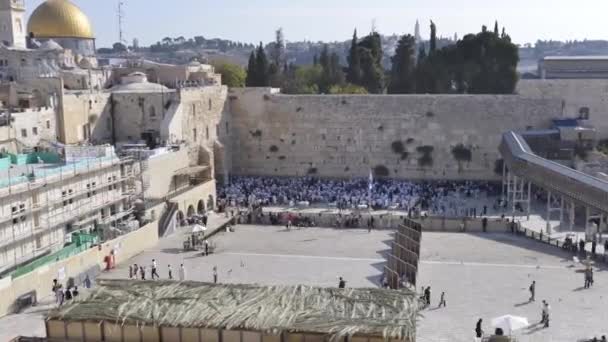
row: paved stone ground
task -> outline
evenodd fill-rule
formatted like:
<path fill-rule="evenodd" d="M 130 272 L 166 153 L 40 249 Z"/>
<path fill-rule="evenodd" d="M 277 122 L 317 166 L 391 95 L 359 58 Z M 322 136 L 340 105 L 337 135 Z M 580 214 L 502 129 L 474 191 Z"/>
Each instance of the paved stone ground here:
<path fill-rule="evenodd" d="M 596 270 L 596 283 L 591 290 L 582 289 L 583 279 L 580 266 L 572 263 L 567 255 L 558 250 L 531 240 L 508 234 L 488 234 L 424 233 L 419 285 L 432 285 L 432 308 L 424 311 L 419 325 L 418 342 L 472 341 L 475 321 L 483 317 L 485 330 L 491 333 L 490 318 L 505 314 L 523 315 L 535 323 L 540 315 L 540 300 L 545 299 L 551 303 L 552 326 L 546 330 L 536 326 L 519 333 L 519 341 L 576 341 L 581 338 L 608 333 L 608 297 L 608 273 L 603 269 Z M 194 252 L 183 253 L 180 247 L 186 231 L 160 242 L 158 246 L 135 257 L 130 262 L 149 265 L 153 258 L 158 259 L 161 277 L 167 278 L 166 265 L 170 263 L 176 272 L 179 262 L 186 264 L 188 280 L 212 281 L 212 266 L 218 266 L 220 282 L 275 284 L 306 284 L 322 286 L 337 286 L 337 276 L 343 276 L 348 281 L 347 286 L 364 287 L 377 285 L 392 236 L 391 231 L 340 230 L 323 228 L 310 228 L 286 232 L 284 227 L 238 226 L 235 233 L 223 233 L 212 239 L 217 246 L 216 254 L 206 257 Z M 528 286 L 532 280 L 537 280 L 537 303 L 528 303 Z M 124 265 L 102 277 L 110 278 L 127 278 L 128 267 Z M 446 291 L 447 308 L 435 309 L 441 291 Z M 25 322 L 34 319 L 27 316 L 12 325 L 24 328 Z M 5 318 L 0 323 L 0 332 L 5 331 Z M 38 329 L 35 325 L 29 332 Z"/>
<path fill-rule="evenodd" d="M 418 342 L 471 341 L 476 320 L 481 317 L 486 321 L 485 330 L 491 332 L 490 319 L 505 314 L 522 315 L 536 323 L 540 315 L 540 300 L 547 299 L 551 305 L 552 325 L 548 330 L 535 326 L 519 334 L 519 341 L 575 341 L 581 338 L 607 332 L 608 313 L 604 308 L 608 307 L 608 273 L 602 269 L 595 271 L 596 284 L 592 289 L 582 290 L 583 275 L 577 272 L 582 269 L 569 260 L 569 256 L 554 248 L 510 234 L 486 234 L 424 233 L 423 237 L 422 260 L 419 285 L 432 285 L 433 308 L 437 303 L 441 291 L 447 291 L 448 308 L 425 310 L 419 326 Z M 206 257 L 193 253 L 183 253 L 173 248 L 182 239 L 177 236 L 162 242 L 158 249 L 148 251 L 135 258 L 133 262 L 149 264 L 154 257 L 163 267 L 168 263 L 175 265 L 183 261 L 187 268 L 188 279 L 212 281 L 212 266 L 218 266 L 220 283 L 305 284 L 324 286 L 337 286 L 337 276 L 345 277 L 348 286 L 362 287 L 377 286 L 384 262 L 383 256 L 388 250 L 392 235 L 390 231 L 343 230 L 317 228 L 287 231 L 282 227 L 238 226 L 236 233 L 224 233 L 213 240 L 218 246 L 217 254 Z M 528 287 L 532 280 L 537 280 L 537 302 L 528 304 Z M 123 278 L 128 274 L 124 267 L 105 276 L 115 278 Z M 161 276 L 166 277 L 165 269 L 161 267 Z"/>

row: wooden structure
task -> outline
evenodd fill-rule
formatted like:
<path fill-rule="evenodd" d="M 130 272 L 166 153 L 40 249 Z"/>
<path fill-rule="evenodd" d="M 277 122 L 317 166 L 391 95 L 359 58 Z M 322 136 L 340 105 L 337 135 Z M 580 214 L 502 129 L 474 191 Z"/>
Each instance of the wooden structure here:
<path fill-rule="evenodd" d="M 385 267 L 385 276 L 389 286 L 392 289 L 399 289 L 409 285 L 414 286 L 415 290 L 417 276 L 420 252 L 421 234 L 422 226 L 418 223 L 405 217 L 403 223 L 395 233 L 395 238 L 392 244 L 391 251 L 388 255 L 387 259 L 387 263 Z"/>
<path fill-rule="evenodd" d="M 415 341 L 415 326 L 418 313 L 415 293 L 408 290 L 319 288 L 303 286 L 273 286 L 213 284 L 193 282 L 101 280 L 99 286 L 87 299 L 70 304 L 50 313 L 46 321 L 46 330 L 49 341 L 170 342 L 321 342 L 330 341 L 369 342 L 398 341 L 411 342 Z"/>

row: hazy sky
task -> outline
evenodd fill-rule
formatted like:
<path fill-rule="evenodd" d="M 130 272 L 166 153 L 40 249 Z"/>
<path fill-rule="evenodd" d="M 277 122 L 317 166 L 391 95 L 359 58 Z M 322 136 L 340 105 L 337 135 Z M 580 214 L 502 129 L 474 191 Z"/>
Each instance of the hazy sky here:
<path fill-rule="evenodd" d="M 608 39 L 608 22 L 604 19 L 608 13 L 608 0 L 517 0 L 501 1 L 483 0 L 241 0 L 125 0 L 125 30 L 128 41 L 138 37 L 140 44 L 150 44 L 166 36 L 172 37 L 201 35 L 210 38 L 218 37 L 247 42 L 272 41 L 274 29 L 283 27 L 287 40 L 347 40 L 355 27 L 362 33 L 368 33 L 374 19 L 378 31 L 384 34 L 401 33 L 412 33 L 416 19 L 420 19 L 422 34 L 425 38 L 428 34 L 429 19 L 433 19 L 437 25 L 439 35 L 452 37 L 456 31 L 460 37 L 465 33 L 478 31 L 483 23 L 492 28 L 495 19 L 506 29 L 516 43 L 534 42 L 538 39 Z M 98 47 L 110 45 L 118 39 L 117 0 L 72 0 L 91 18 L 94 31 L 98 39 Z M 42 0 L 26 0 L 29 14 Z"/>

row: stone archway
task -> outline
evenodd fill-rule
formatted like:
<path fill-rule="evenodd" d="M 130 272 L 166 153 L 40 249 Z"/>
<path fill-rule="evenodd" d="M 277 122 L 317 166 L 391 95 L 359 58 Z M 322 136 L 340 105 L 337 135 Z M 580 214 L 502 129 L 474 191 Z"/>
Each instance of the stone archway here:
<path fill-rule="evenodd" d="M 213 195 L 209 195 L 207 202 L 207 209 L 211 211 L 214 210 L 215 206 L 214 198 Z"/>
<path fill-rule="evenodd" d="M 197 210 L 198 213 L 200 214 L 204 214 L 205 212 L 205 204 L 203 199 L 202 199 L 198 201 Z"/>
<path fill-rule="evenodd" d="M 188 218 L 192 217 L 195 213 L 195 209 L 193 205 L 189 205 L 191 206 L 188 206 L 187 212 L 187 216 Z"/>
<path fill-rule="evenodd" d="M 177 220 L 177 223 L 180 227 L 182 224 L 183 221 L 184 223 L 184 218 L 185 218 L 183 213 L 181 210 L 177 212 L 176 216 Z"/>

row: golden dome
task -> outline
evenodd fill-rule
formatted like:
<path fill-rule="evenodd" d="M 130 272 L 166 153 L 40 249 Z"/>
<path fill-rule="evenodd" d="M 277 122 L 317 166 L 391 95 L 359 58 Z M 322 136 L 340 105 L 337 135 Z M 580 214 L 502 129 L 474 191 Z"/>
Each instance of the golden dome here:
<path fill-rule="evenodd" d="M 35 9 L 31 15 L 27 26 L 28 32 L 33 34 L 35 38 L 75 38 L 94 39 L 93 32 L 89 21 L 87 17 L 78 7 L 67 0 L 47 0 Z"/>

